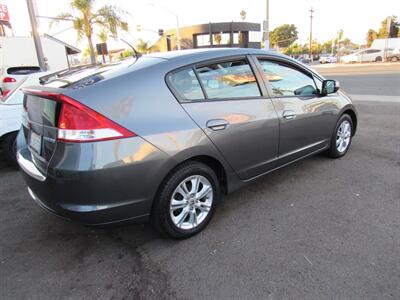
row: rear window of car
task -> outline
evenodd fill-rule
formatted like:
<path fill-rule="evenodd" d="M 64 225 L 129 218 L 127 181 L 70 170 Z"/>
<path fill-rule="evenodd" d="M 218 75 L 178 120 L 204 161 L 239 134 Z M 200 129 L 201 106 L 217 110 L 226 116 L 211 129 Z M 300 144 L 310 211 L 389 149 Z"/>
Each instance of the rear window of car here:
<path fill-rule="evenodd" d="M 208 65 L 197 68 L 197 70 L 200 79 L 203 85 L 208 99 L 224 99 L 245 98 L 260 97 L 261 93 L 255 76 L 248 62 L 244 59 L 228 61 Z"/>
<path fill-rule="evenodd" d="M 204 100 L 205 98 L 203 92 L 195 74 L 192 68 L 188 68 L 173 73 L 169 75 L 169 81 L 181 100 Z"/>
<path fill-rule="evenodd" d="M 10 75 L 26 75 L 39 72 L 41 71 L 40 67 L 32 66 L 23 66 L 19 67 L 11 67 L 7 69 L 7 73 Z"/>

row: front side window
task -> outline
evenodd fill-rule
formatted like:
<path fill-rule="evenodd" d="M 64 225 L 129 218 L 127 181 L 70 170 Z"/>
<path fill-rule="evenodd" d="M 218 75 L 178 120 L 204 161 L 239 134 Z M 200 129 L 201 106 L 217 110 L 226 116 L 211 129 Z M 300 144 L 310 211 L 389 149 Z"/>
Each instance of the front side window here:
<path fill-rule="evenodd" d="M 272 89 L 273 96 L 277 97 L 290 96 L 313 96 L 317 94 L 317 90 L 313 78 L 302 72 L 296 69 L 286 65 L 271 61 L 265 60 L 260 60 L 260 63 Z"/>
<path fill-rule="evenodd" d="M 209 99 L 222 99 L 245 98 L 257 97 L 261 96 L 260 90 L 257 83 L 255 76 L 250 66 L 247 61 L 243 59 L 244 60 L 237 60 L 217 63 L 197 68 L 198 73 L 205 90 L 206 94 Z"/>
<path fill-rule="evenodd" d="M 178 94 L 181 99 L 186 100 L 204 100 L 204 95 L 201 88 L 193 69 L 189 68 L 174 73 L 169 76 L 169 80 L 171 84 Z"/>

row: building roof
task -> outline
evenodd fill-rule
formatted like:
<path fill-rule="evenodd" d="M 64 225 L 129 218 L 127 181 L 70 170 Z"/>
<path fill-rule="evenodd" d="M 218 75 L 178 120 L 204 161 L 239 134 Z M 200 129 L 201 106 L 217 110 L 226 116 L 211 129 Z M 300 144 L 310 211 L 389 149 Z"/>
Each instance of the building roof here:
<path fill-rule="evenodd" d="M 81 50 L 60 40 L 50 35 L 46 34 L 44 34 L 44 37 L 52 40 L 61 44 L 62 44 L 66 47 L 68 56 L 69 55 L 72 54 L 77 54 L 81 52 Z"/>
<path fill-rule="evenodd" d="M 235 22 L 222 22 L 210 23 L 198 24 L 184 27 L 180 27 L 180 31 L 189 31 L 193 34 L 206 34 L 213 33 L 228 32 L 235 31 L 233 32 L 244 31 L 260 31 L 261 27 L 260 23 L 244 22 Z M 169 29 L 165 32 L 173 34 L 175 33 L 176 29 Z"/>

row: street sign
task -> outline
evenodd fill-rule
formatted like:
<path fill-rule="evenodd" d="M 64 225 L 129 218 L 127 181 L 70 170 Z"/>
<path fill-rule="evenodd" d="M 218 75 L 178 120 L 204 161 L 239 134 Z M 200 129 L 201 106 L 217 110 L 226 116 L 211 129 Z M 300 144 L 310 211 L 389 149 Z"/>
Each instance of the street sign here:
<path fill-rule="evenodd" d="M 0 21 L 4 21 L 8 22 L 10 21 L 9 19 L 9 15 L 7 5 L 1 4 L 0 5 Z"/>
<path fill-rule="evenodd" d="M 106 55 L 108 54 L 107 43 L 98 43 L 100 44 L 96 44 L 96 48 L 98 55 Z"/>

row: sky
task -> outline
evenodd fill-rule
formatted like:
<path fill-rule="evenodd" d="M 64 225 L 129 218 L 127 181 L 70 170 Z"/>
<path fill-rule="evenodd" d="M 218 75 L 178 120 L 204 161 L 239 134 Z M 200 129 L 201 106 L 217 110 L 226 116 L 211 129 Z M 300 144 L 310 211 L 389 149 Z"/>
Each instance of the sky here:
<path fill-rule="evenodd" d="M 295 24 L 299 33 L 299 42 L 305 43 L 309 37 L 310 15 L 309 11 L 312 6 L 314 11 L 313 26 L 313 37 L 320 42 L 333 39 L 340 29 L 344 29 L 344 36 L 359 44 L 365 43 L 366 34 L 369 28 L 377 30 L 382 20 L 390 15 L 400 16 L 400 1 L 394 0 L 365 1 L 359 0 L 291 0 L 270 0 L 270 30 L 284 23 Z M 180 26 L 186 26 L 211 22 L 240 21 L 240 11 L 245 10 L 247 14 L 245 21 L 262 23 L 265 18 L 266 10 L 266 0 L 143 0 L 96 0 L 96 8 L 100 7 L 105 4 L 115 4 L 127 13 L 124 18 L 128 23 L 130 29 L 128 34 L 124 34 L 124 38 L 134 43 L 140 38 L 154 43 L 158 38 L 156 31 L 161 28 L 165 29 L 176 28 L 176 15 L 178 15 Z M 30 32 L 30 24 L 25 0 L 0 0 L 0 4 L 7 4 L 11 22 L 15 36 L 27 36 Z M 49 20 L 40 17 L 40 31 L 52 35 L 72 45 L 85 48 L 86 42 L 77 43 L 75 33 L 68 22 L 63 22 L 49 29 Z M 70 0 L 36 0 L 38 16 L 53 16 L 70 11 Z M 144 29 L 140 32 L 136 32 L 137 24 Z"/>

